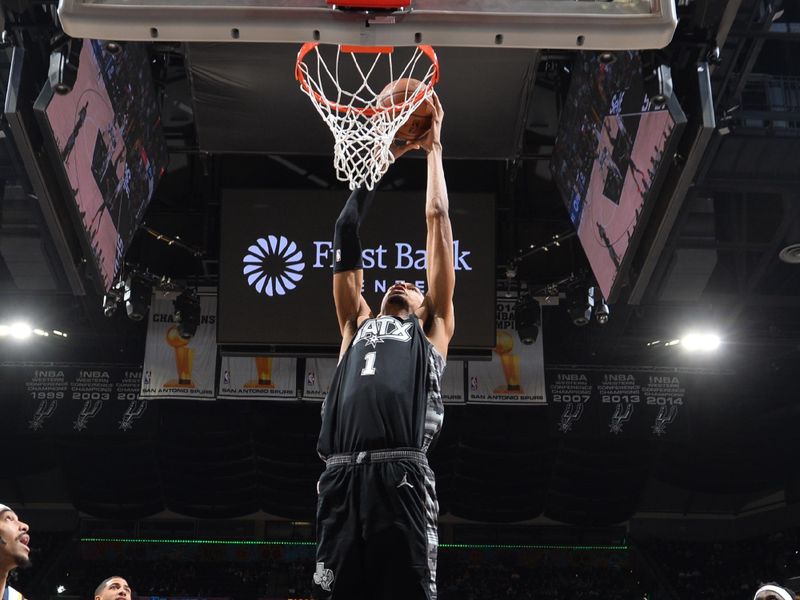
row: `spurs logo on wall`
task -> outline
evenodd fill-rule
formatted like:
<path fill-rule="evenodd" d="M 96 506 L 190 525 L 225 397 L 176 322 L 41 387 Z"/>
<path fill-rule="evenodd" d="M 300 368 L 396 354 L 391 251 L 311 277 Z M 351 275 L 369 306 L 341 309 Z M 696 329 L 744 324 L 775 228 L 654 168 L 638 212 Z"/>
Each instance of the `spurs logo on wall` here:
<path fill-rule="evenodd" d="M 83 405 L 76 419 L 73 423 L 73 426 L 76 431 L 84 431 L 87 427 L 90 420 L 99 414 L 103 407 L 103 400 L 87 400 Z"/>
<path fill-rule="evenodd" d="M 52 399 L 44 399 L 46 400 L 41 400 L 32 418 L 28 423 L 29 429 L 36 431 L 41 430 L 46 420 L 53 415 L 58 407 L 58 400 Z"/>
<path fill-rule="evenodd" d="M 653 427 L 652 425 L 652 430 L 655 435 L 661 436 L 665 434 L 668 425 L 673 423 L 678 415 L 679 405 L 671 405 L 669 406 L 660 406 Z"/>
<path fill-rule="evenodd" d="M 559 426 L 559 431 L 563 433 L 571 431 L 575 422 L 579 421 L 584 411 L 584 404 L 579 403 L 577 404 L 566 404 L 560 418 Z"/>
<path fill-rule="evenodd" d="M 130 402 L 122 418 L 118 423 L 120 431 L 128 431 L 132 429 L 134 422 L 142 417 L 147 409 L 149 401 L 136 399 Z"/>
<path fill-rule="evenodd" d="M 243 274 L 247 279 L 248 285 L 252 287 L 259 293 L 263 293 L 269 296 L 277 295 L 282 296 L 296 288 L 297 283 L 303 278 L 302 273 L 305 267 L 303 260 L 303 252 L 299 250 L 296 243 L 283 236 L 269 235 L 265 238 L 259 238 L 256 244 L 250 245 L 243 259 Z"/>
<path fill-rule="evenodd" d="M 611 433 L 618 434 L 622 432 L 624 424 L 631 420 L 635 409 L 634 405 L 630 404 L 617 404 L 616 406 L 609 425 L 609 429 Z"/>

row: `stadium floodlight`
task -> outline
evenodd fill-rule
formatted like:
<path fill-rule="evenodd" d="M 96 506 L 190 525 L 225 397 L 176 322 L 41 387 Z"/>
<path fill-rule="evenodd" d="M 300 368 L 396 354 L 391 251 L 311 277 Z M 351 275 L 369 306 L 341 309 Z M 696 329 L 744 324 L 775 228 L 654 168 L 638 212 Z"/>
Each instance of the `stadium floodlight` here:
<path fill-rule="evenodd" d="M 149 282 L 140 276 L 132 273 L 125 281 L 124 285 L 123 298 L 128 318 L 134 321 L 142 321 L 149 311 L 152 293 L 152 288 Z"/>
<path fill-rule="evenodd" d="M 681 346 L 686 350 L 690 352 L 711 352 L 717 350 L 721 343 L 721 339 L 717 334 L 710 332 L 691 332 L 681 337 Z"/>
<path fill-rule="evenodd" d="M 16 339 L 22 340 L 30 337 L 32 333 L 32 329 L 30 325 L 25 322 L 19 321 L 11 324 L 9 328 L 9 334 Z"/>

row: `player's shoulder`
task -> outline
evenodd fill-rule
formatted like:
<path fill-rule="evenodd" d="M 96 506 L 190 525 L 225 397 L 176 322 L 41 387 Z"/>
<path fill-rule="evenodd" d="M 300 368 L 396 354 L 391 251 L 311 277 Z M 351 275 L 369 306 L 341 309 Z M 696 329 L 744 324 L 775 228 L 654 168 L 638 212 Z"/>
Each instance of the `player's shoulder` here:
<path fill-rule="evenodd" d="M 443 358 L 446 359 L 449 344 L 454 332 L 454 324 L 452 318 L 452 314 L 448 317 L 443 317 L 437 314 L 432 304 L 427 301 L 428 297 L 426 295 L 426 300 L 419 309 L 415 312 L 415 316 L 419 319 L 419 324 L 426 338 Z"/>

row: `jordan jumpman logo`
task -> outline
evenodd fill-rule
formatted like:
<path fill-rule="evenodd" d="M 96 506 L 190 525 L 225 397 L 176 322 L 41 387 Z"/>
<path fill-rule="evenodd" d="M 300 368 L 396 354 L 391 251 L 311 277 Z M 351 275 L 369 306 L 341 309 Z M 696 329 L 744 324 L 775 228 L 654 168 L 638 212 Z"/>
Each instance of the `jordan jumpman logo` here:
<path fill-rule="evenodd" d="M 398 489 L 402 487 L 403 486 L 407 486 L 413 489 L 414 487 L 412 484 L 407 481 L 407 474 L 408 473 L 404 472 L 404 475 L 401 481 L 396 487 Z"/>

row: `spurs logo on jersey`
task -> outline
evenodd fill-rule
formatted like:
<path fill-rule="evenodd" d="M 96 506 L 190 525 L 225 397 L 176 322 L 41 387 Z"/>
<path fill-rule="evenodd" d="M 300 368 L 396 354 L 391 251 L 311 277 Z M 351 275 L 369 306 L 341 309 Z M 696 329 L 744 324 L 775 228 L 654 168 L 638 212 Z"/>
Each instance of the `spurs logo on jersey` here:
<path fill-rule="evenodd" d="M 409 342 L 412 338 L 410 329 L 414 326 L 414 321 L 403 322 L 391 316 L 383 316 L 376 319 L 369 319 L 362 325 L 353 341 L 354 346 L 358 343 L 363 340 L 367 346 L 376 347 L 377 343 L 382 343 L 387 340 L 403 342 Z"/>
<path fill-rule="evenodd" d="M 316 562 L 316 570 L 313 576 L 313 582 L 321 587 L 324 591 L 331 591 L 331 586 L 334 580 L 334 574 L 332 570 L 325 568 L 324 562 Z"/>

